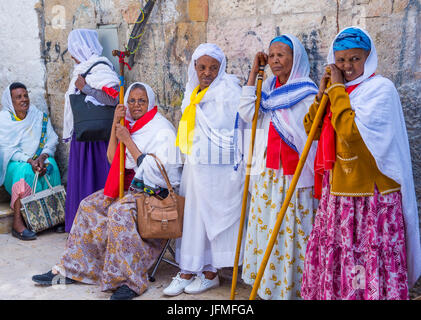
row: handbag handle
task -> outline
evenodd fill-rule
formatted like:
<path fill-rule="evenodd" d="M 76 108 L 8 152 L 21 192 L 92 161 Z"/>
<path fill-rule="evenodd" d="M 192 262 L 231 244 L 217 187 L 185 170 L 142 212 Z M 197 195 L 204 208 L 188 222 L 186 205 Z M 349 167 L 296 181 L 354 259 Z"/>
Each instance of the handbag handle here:
<path fill-rule="evenodd" d="M 31 195 L 34 195 L 35 193 L 38 180 L 39 176 L 39 172 L 37 171 L 35 174 L 33 184 L 32 191 Z M 53 190 L 53 188 L 47 177 L 46 173 L 44 176 L 43 176 L 49 188 L 49 189 Z"/>
<path fill-rule="evenodd" d="M 99 61 L 95 63 L 84 73 L 80 75 L 84 78 L 85 78 L 94 67 L 99 64 L 105 64 L 111 68 L 111 66 L 107 63 L 104 61 Z"/>
<path fill-rule="evenodd" d="M 32 191 L 31 195 L 34 195 L 35 193 L 36 188 L 38 180 L 39 174 L 38 170 L 35 174 L 32 186 Z"/>
<path fill-rule="evenodd" d="M 175 193 L 173 188 L 169 180 L 169 178 L 165 168 L 161 161 L 155 154 L 150 153 L 146 154 L 149 155 L 153 157 L 154 158 L 158 168 L 160 170 L 161 174 L 166 182 L 168 189 L 171 194 L 173 194 Z"/>

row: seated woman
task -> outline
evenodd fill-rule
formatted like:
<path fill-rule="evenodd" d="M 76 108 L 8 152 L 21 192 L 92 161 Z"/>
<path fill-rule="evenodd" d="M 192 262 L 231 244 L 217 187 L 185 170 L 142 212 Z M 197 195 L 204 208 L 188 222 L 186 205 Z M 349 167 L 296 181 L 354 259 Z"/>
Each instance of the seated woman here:
<path fill-rule="evenodd" d="M 14 212 L 12 231 L 12 235 L 22 240 L 36 240 L 36 234 L 26 228 L 21 213 L 21 199 L 31 194 L 36 171 L 41 176 L 46 174 L 52 186 L 61 184 L 59 169 L 53 157 L 58 143 L 58 138 L 47 115 L 31 104 L 26 86 L 21 83 L 15 82 L 5 89 L 1 101 L 3 109 L 0 113 L 0 185 L 4 185 L 7 191 L 12 196 L 10 205 Z M 49 187 L 44 179 L 39 179 L 35 192 L 39 192 Z"/>
<path fill-rule="evenodd" d="M 173 125 L 158 112 L 153 91 L 148 85 L 136 82 L 130 86 L 125 96 L 125 105 L 118 105 L 115 112 L 113 128 L 107 153 L 111 168 L 104 189 L 96 192 L 84 199 L 80 205 L 63 254 L 58 264 L 48 273 L 33 276 L 32 280 L 41 285 L 51 285 L 60 279 L 69 284 L 77 281 L 89 284 L 99 284 L 102 291 L 116 290 L 110 299 L 116 300 L 131 299 L 147 290 L 148 281 L 147 272 L 157 258 L 166 241 L 158 239 L 142 239 L 137 230 L 137 211 L 135 194 L 143 191 L 145 187 L 162 196 L 167 192 L 167 185 L 158 168 L 153 157 L 146 154 L 153 153 L 163 162 L 173 187 L 179 187 L 181 172 L 181 164 L 177 161 L 180 157 L 175 146 L 176 133 Z M 125 176 L 125 190 L 129 190 L 122 199 L 118 200 L 119 162 L 119 148 L 117 139 L 126 145 Z M 120 119 L 126 116 L 126 127 L 120 126 Z"/>
<path fill-rule="evenodd" d="M 332 43 L 328 57 L 331 73 L 325 73 L 321 81 L 319 91 L 304 120 L 305 129 L 309 132 L 323 94 L 327 95 L 329 100 L 322 125 L 317 134 L 319 141 L 315 159 L 315 195 L 321 198 L 306 250 L 302 290 L 303 299 L 344 300 L 389 300 L 409 298 L 408 288 L 414 284 L 421 273 L 421 255 L 417 206 L 412 174 L 410 151 L 403 112 L 398 92 L 391 81 L 375 73 L 377 68 L 377 55 L 374 43 L 367 32 L 356 26 L 341 31 Z M 333 85 L 326 89 L 328 79 Z"/>

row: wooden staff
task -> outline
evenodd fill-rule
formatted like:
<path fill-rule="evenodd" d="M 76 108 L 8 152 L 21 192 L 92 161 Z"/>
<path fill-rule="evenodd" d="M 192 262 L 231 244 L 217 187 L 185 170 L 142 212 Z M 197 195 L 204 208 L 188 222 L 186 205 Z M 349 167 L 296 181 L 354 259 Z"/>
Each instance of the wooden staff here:
<path fill-rule="evenodd" d="M 257 77 L 257 81 L 256 94 L 257 98 L 255 102 L 255 111 L 252 122 L 252 131 L 247 164 L 243 196 L 239 231 L 237 243 L 235 259 L 234 263 L 232 283 L 231 292 L 231 300 L 235 299 L 236 291 L 235 293 L 236 287 L 238 272 L 239 257 L 241 248 L 243 233 L 243 229 L 245 221 L 247 202 L 251 168 L 254 145 L 256 130 L 261 98 L 263 77 L 264 76 L 265 60 L 263 56 L 259 56 L 259 69 Z"/>
<path fill-rule="evenodd" d="M 120 104 L 124 104 L 124 68 L 126 64 L 124 60 L 126 56 L 127 57 L 131 55 L 129 51 L 122 52 L 117 50 L 113 50 L 111 55 L 119 57 L 120 73 L 120 78 L 119 101 Z M 124 144 L 120 141 L 120 164 L 119 187 L 119 199 L 123 198 L 124 194 L 124 184 L 125 162 L 125 153 Z M 120 119 L 120 123 L 123 127 L 125 124 L 125 118 Z"/>
<path fill-rule="evenodd" d="M 324 93 L 308 136 L 306 143 L 290 185 L 285 198 L 274 227 L 260 267 L 253 286 L 249 300 L 254 300 L 257 294 L 257 291 L 260 285 L 261 280 L 270 256 L 286 211 L 288 207 L 304 165 L 306 160 L 316 132 L 325 112 L 326 105 L 328 101 L 328 97 L 326 93 Z M 330 79 L 327 86 L 327 89 L 330 85 Z"/>

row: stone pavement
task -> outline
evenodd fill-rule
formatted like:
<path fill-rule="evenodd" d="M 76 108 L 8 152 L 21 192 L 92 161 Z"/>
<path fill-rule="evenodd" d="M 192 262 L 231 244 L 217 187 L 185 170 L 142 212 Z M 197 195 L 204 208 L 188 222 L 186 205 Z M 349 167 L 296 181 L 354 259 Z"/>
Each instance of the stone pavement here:
<path fill-rule="evenodd" d="M 101 300 L 110 298 L 112 292 L 101 292 L 100 287 L 95 285 L 77 284 L 67 285 L 58 285 L 50 287 L 43 287 L 34 284 L 31 279 L 33 275 L 47 272 L 58 260 L 64 248 L 67 234 L 58 234 L 51 231 L 46 231 L 39 234 L 37 240 L 31 241 L 22 241 L 13 237 L 9 234 L 0 234 L 0 300 Z M 149 290 L 135 299 L 142 300 L 159 300 L 163 299 L 180 300 L 191 300 L 195 299 L 212 300 L 229 300 L 231 285 L 231 273 L 229 269 L 223 270 L 221 279 L 221 286 L 200 295 L 192 295 L 184 294 L 174 297 L 163 296 L 162 291 L 170 282 L 177 272 L 177 268 L 162 261 L 155 276 L 156 282 L 150 282 Z M 239 282 L 237 286 L 238 295 L 236 299 L 248 299 L 252 287 Z"/>
<path fill-rule="evenodd" d="M 60 285 L 49 287 L 43 287 L 34 284 L 31 279 L 33 275 L 47 272 L 58 260 L 64 248 L 67 234 L 58 234 L 51 231 L 46 231 L 39 234 L 37 240 L 24 242 L 13 237 L 9 234 L 0 234 L 0 300 L 108 300 L 112 292 L 101 292 L 99 286 L 82 284 Z M 178 269 L 162 261 L 155 276 L 156 282 L 150 282 L 149 290 L 135 299 L 140 300 L 160 300 L 164 299 L 175 300 L 192 300 L 196 299 L 207 300 L 229 300 L 230 296 L 232 270 L 224 268 L 220 274 L 221 286 L 200 295 L 192 295 L 184 294 L 174 297 L 163 296 L 162 291 L 169 283 Z M 237 300 L 247 300 L 252 288 L 239 280 L 237 286 Z M 410 292 L 411 299 L 421 300 L 421 278 L 415 287 Z"/>

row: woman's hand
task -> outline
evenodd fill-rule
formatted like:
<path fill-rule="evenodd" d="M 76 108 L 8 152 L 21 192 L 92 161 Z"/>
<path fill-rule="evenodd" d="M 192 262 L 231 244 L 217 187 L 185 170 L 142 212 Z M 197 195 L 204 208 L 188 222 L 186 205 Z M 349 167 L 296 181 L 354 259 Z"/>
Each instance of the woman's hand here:
<path fill-rule="evenodd" d="M 83 88 L 86 84 L 86 82 L 85 78 L 84 78 L 80 75 L 78 75 L 78 77 L 76 81 L 75 80 L 75 84 L 76 88 L 78 88 L 81 92 Z"/>
<path fill-rule="evenodd" d="M 124 118 L 126 114 L 126 107 L 122 104 L 118 104 L 115 109 L 114 116 L 114 124 L 120 123 L 120 120 Z"/>
<path fill-rule="evenodd" d="M 258 52 L 255 56 L 252 67 L 250 71 L 249 77 L 247 85 L 251 86 L 255 85 L 256 78 L 259 70 L 259 63 L 260 61 L 264 63 L 264 65 L 266 65 L 268 60 L 268 57 L 266 53 L 262 52 Z"/>
<path fill-rule="evenodd" d="M 318 93 L 316 97 L 319 102 L 320 102 L 323 96 L 323 94 L 327 87 L 327 84 L 331 78 L 331 75 L 327 67 L 320 81 L 319 89 Z"/>
<path fill-rule="evenodd" d="M 345 84 L 343 72 L 334 64 L 329 65 L 329 66 L 331 70 L 331 82 L 332 84 L 337 83 Z"/>
<path fill-rule="evenodd" d="M 118 123 L 115 125 L 116 135 L 117 139 L 127 145 L 127 143 L 130 139 L 131 141 L 131 136 L 127 128 Z"/>
<path fill-rule="evenodd" d="M 34 173 L 39 172 L 40 176 L 43 176 L 46 172 L 46 167 L 45 162 L 46 158 L 42 156 L 41 156 L 34 160 L 32 158 L 27 161 L 31 166 Z"/>

